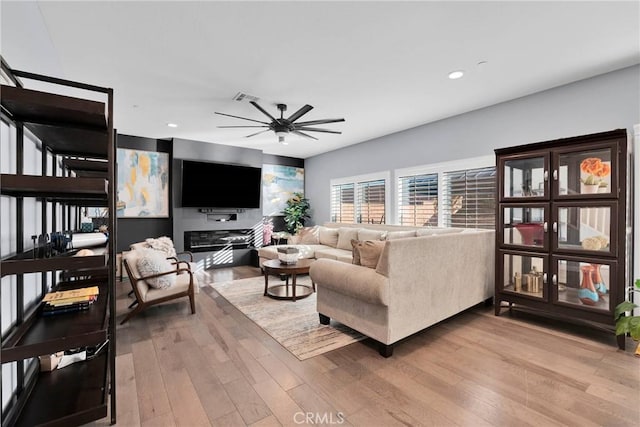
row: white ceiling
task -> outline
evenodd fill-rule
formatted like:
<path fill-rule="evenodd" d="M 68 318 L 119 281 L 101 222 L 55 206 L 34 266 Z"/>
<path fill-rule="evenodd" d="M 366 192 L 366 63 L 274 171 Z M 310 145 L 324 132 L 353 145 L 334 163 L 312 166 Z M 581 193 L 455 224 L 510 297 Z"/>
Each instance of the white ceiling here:
<path fill-rule="evenodd" d="M 267 153 L 304 158 L 603 73 L 640 63 L 640 2 L 525 2 L 513 1 L 491 2 L 269 2 L 178 2 L 3 2 L 0 10 L 2 22 L 2 54 L 12 67 L 115 88 L 115 124 L 120 133 L 156 138 L 175 137 L 260 149 Z M 260 98 L 259 103 L 275 116 L 277 103 L 289 104 L 289 114 L 308 102 L 316 108 L 303 117 L 307 120 L 342 117 L 347 121 L 322 127 L 342 131 L 342 135 L 316 134 L 320 141 L 288 136 L 288 145 L 279 144 L 271 132 L 245 139 L 255 129 L 220 129 L 216 126 L 252 123 L 213 114 L 217 111 L 264 121 L 262 114 L 248 103 L 231 100 L 239 90 Z M 455 69 L 467 70 L 463 79 L 449 80 L 446 74 Z M 175 130 L 166 126 L 169 121 L 179 125 Z"/>

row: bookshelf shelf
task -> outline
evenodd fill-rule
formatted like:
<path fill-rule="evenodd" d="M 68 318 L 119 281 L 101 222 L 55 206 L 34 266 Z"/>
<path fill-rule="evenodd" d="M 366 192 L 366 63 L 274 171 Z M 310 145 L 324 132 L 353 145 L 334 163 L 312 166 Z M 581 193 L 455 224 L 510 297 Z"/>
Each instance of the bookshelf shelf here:
<path fill-rule="evenodd" d="M 109 387 L 106 382 L 109 370 L 109 358 L 106 352 L 91 360 L 78 363 L 50 372 L 43 372 L 39 374 L 30 397 L 16 422 L 16 426 L 33 426 L 37 425 L 58 426 L 81 425 L 107 416 L 107 392 Z"/>
<path fill-rule="evenodd" d="M 24 332 L 18 330 L 15 336 L 8 338 L 9 343 L 14 342 L 16 344 L 5 344 L 2 349 L 0 357 L 4 363 L 53 353 L 75 347 L 96 345 L 103 342 L 107 339 L 108 325 L 108 287 L 106 283 L 99 284 L 100 293 L 97 299 L 88 310 L 72 313 L 65 313 L 47 317 L 42 316 L 38 309 L 33 314 L 33 318 Z M 96 286 L 95 282 L 87 281 L 79 281 L 80 285 L 74 283 L 66 286 L 62 285 L 56 290 L 64 290 L 81 288 L 87 286 Z"/>

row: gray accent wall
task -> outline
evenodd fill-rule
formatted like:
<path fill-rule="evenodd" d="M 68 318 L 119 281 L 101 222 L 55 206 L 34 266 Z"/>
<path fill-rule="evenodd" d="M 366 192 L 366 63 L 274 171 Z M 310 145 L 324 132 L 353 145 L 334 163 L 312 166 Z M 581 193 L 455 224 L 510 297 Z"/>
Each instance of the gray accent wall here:
<path fill-rule="evenodd" d="M 312 221 L 317 225 L 330 220 L 330 179 L 373 173 L 495 154 L 493 149 L 523 144 L 593 133 L 626 127 L 631 135 L 634 124 L 640 123 L 640 66 L 637 65 L 612 72 L 424 125 L 305 159 L 305 195 L 309 198 L 313 208 Z M 391 201 L 395 198 L 395 189 L 392 185 Z"/>
<path fill-rule="evenodd" d="M 237 220 L 228 222 L 214 221 L 212 216 L 199 212 L 197 208 L 181 208 L 181 183 L 180 160 L 184 159 L 189 160 L 236 164 L 261 168 L 263 163 L 263 154 L 261 150 L 252 149 L 174 138 L 173 143 L 173 167 L 172 182 L 173 204 L 173 231 L 174 245 L 178 251 L 184 250 L 184 231 L 191 231 L 246 229 L 252 229 L 262 223 L 262 209 L 247 209 L 240 211 L 232 209 L 216 209 L 216 212 L 232 212 L 237 213 Z M 211 192 L 216 192 L 216 187 L 225 183 L 211 182 Z"/>

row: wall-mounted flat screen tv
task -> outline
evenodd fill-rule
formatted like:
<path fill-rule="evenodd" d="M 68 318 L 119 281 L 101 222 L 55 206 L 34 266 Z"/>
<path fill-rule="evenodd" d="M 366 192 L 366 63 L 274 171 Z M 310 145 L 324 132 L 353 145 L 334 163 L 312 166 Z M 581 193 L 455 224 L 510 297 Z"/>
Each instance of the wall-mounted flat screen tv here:
<path fill-rule="evenodd" d="M 181 176 L 182 180 L 182 207 L 210 208 L 259 208 L 261 191 L 261 168 L 228 164 L 182 160 Z"/>

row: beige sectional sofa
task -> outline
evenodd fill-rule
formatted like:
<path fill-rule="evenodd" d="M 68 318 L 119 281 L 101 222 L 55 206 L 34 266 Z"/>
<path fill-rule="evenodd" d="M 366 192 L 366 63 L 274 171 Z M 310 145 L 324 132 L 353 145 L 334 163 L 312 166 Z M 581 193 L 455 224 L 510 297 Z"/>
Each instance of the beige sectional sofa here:
<path fill-rule="evenodd" d="M 495 264 L 494 259 L 495 232 L 491 230 L 452 229 L 328 223 L 318 231 L 327 233 L 324 228 L 336 230 L 329 233 L 333 240 L 322 239 L 317 245 L 298 244 L 305 258 L 317 258 L 310 268 L 310 275 L 317 288 L 317 308 L 321 323 L 328 324 L 332 318 L 380 342 L 380 354 L 388 358 L 392 353 L 394 343 L 480 303 L 491 301 L 494 291 Z M 339 243 L 345 241 L 347 236 L 353 236 L 354 230 L 362 237 L 374 236 L 366 231 L 379 231 L 385 243 L 375 268 L 351 264 L 351 242 L 349 238 L 349 249 L 344 249 Z M 261 260 L 278 257 L 276 249 L 272 247 L 260 251 Z"/>
<path fill-rule="evenodd" d="M 421 235 L 452 232 L 457 229 L 431 228 L 373 224 L 326 223 L 322 226 L 307 228 L 308 234 L 289 237 L 287 245 L 280 245 L 266 246 L 259 249 L 258 253 L 261 267 L 265 260 L 278 258 L 277 248 L 283 246 L 296 247 L 300 252 L 300 258 L 332 259 L 348 263 L 352 263 L 352 252 L 351 239 L 360 240 L 388 240 L 406 237 L 415 237 L 417 232 Z"/>

